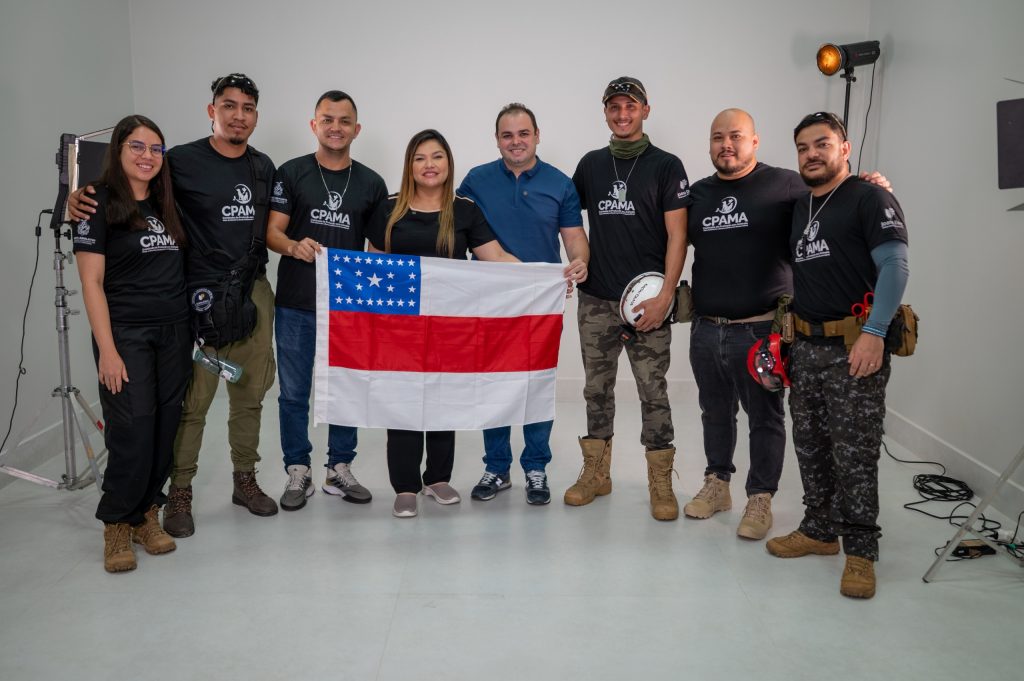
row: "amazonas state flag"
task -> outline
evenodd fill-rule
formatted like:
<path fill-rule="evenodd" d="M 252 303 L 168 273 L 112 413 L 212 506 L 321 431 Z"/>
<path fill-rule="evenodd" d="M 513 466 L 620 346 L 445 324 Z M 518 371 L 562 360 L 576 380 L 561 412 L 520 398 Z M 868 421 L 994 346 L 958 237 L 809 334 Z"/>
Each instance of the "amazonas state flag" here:
<path fill-rule="evenodd" d="M 314 422 L 361 427 L 419 430 L 472 430 L 550 420 L 554 417 L 556 367 L 565 299 L 565 284 L 561 265 L 498 263 L 324 249 L 317 258 L 317 329 Z"/>

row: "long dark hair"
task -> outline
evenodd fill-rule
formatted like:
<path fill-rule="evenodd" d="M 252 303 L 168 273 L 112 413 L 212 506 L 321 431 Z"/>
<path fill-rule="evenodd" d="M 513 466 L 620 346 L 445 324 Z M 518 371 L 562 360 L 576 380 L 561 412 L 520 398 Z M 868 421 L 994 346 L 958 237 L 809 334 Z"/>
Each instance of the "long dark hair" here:
<path fill-rule="evenodd" d="M 449 258 L 453 257 L 455 245 L 454 212 L 454 162 L 449 144 L 439 131 L 432 129 L 426 129 L 414 135 L 407 146 L 400 189 L 398 193 L 395 205 L 385 229 L 385 252 L 391 252 L 391 236 L 394 225 L 408 212 L 415 190 L 415 181 L 412 175 L 412 164 L 416 151 L 420 145 L 433 139 L 438 142 L 447 156 L 448 164 L 448 176 L 443 186 L 442 205 L 439 217 L 439 229 L 435 247 L 437 254 Z"/>
<path fill-rule="evenodd" d="M 104 158 L 103 169 L 99 182 L 108 188 L 108 199 L 105 207 L 107 224 L 113 226 L 124 226 L 132 230 L 145 230 L 149 227 L 141 214 L 125 174 L 121 159 L 123 145 L 134 130 L 139 127 L 147 128 L 156 134 L 165 145 L 164 134 L 151 119 L 140 115 L 130 115 L 120 120 L 115 127 Z M 180 245 L 184 245 L 186 237 L 177 213 L 173 195 L 169 166 L 165 154 L 159 173 L 150 182 L 150 193 L 149 200 L 168 233 Z"/>

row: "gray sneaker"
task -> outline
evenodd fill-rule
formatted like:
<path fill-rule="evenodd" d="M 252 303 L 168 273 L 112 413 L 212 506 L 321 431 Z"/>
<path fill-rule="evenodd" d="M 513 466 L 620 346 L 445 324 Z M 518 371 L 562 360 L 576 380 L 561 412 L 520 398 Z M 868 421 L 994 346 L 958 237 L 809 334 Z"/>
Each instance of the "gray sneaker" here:
<path fill-rule="evenodd" d="M 291 465 L 286 468 L 289 478 L 285 490 L 280 499 L 280 505 L 283 510 L 292 511 L 302 509 L 306 504 L 308 499 L 315 491 L 310 473 L 310 467 L 303 465 Z"/>
<path fill-rule="evenodd" d="M 372 498 L 371 493 L 359 483 L 352 473 L 350 464 L 344 463 L 338 463 L 333 468 L 329 468 L 322 490 L 328 494 L 339 496 L 346 501 L 353 503 L 362 504 L 370 502 Z"/>
<path fill-rule="evenodd" d="M 393 508 L 393 516 L 401 518 L 414 517 L 418 514 L 417 503 L 417 495 L 412 493 L 398 493 Z"/>
<path fill-rule="evenodd" d="M 448 482 L 440 482 L 422 487 L 422 493 L 426 496 L 433 497 L 439 504 L 448 505 L 459 503 L 461 499 L 457 491 Z"/>

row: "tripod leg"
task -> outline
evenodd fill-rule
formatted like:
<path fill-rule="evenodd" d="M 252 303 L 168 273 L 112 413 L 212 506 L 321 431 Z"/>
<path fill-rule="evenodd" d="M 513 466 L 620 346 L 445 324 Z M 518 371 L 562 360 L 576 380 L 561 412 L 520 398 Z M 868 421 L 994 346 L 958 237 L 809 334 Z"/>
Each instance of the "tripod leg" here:
<path fill-rule="evenodd" d="M 82 397 L 80 392 L 77 388 L 73 388 L 73 393 L 81 409 L 87 415 L 98 432 L 102 434 L 104 429 L 104 423 L 96 415 L 86 400 Z"/>
<path fill-rule="evenodd" d="M 102 477 L 98 469 L 95 456 L 88 437 L 82 427 L 77 413 L 72 408 L 71 412 L 75 427 L 83 443 L 87 459 L 93 475 L 97 489 L 102 495 Z"/>
<path fill-rule="evenodd" d="M 924 582 L 928 583 L 937 572 L 941 564 L 966 533 L 970 532 L 998 551 L 999 547 L 995 546 L 992 542 L 978 533 L 974 528 L 974 523 L 995 498 L 1004 484 L 1009 479 L 1024 460 L 1024 448 L 1023 446 L 1013 461 L 1003 472 L 993 487 L 983 498 L 947 545 L 944 551 L 936 560 L 922 578 Z"/>

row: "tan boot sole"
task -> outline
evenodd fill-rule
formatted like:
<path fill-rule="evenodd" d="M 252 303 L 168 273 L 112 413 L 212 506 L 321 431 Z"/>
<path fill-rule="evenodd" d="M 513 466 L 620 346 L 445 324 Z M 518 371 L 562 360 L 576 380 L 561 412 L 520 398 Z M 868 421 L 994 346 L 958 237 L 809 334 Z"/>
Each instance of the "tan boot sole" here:
<path fill-rule="evenodd" d="M 133 561 L 134 562 L 119 564 L 109 564 L 105 562 L 104 569 L 109 573 L 115 573 L 126 572 L 134 570 L 137 568 L 137 562 Z"/>
<path fill-rule="evenodd" d="M 140 539 L 136 537 L 133 537 L 133 542 L 143 547 L 146 553 L 150 555 L 160 555 L 172 552 L 176 550 L 176 544 L 172 541 L 170 545 L 162 548 L 158 547 L 154 547 L 152 548 L 147 545 Z"/>

